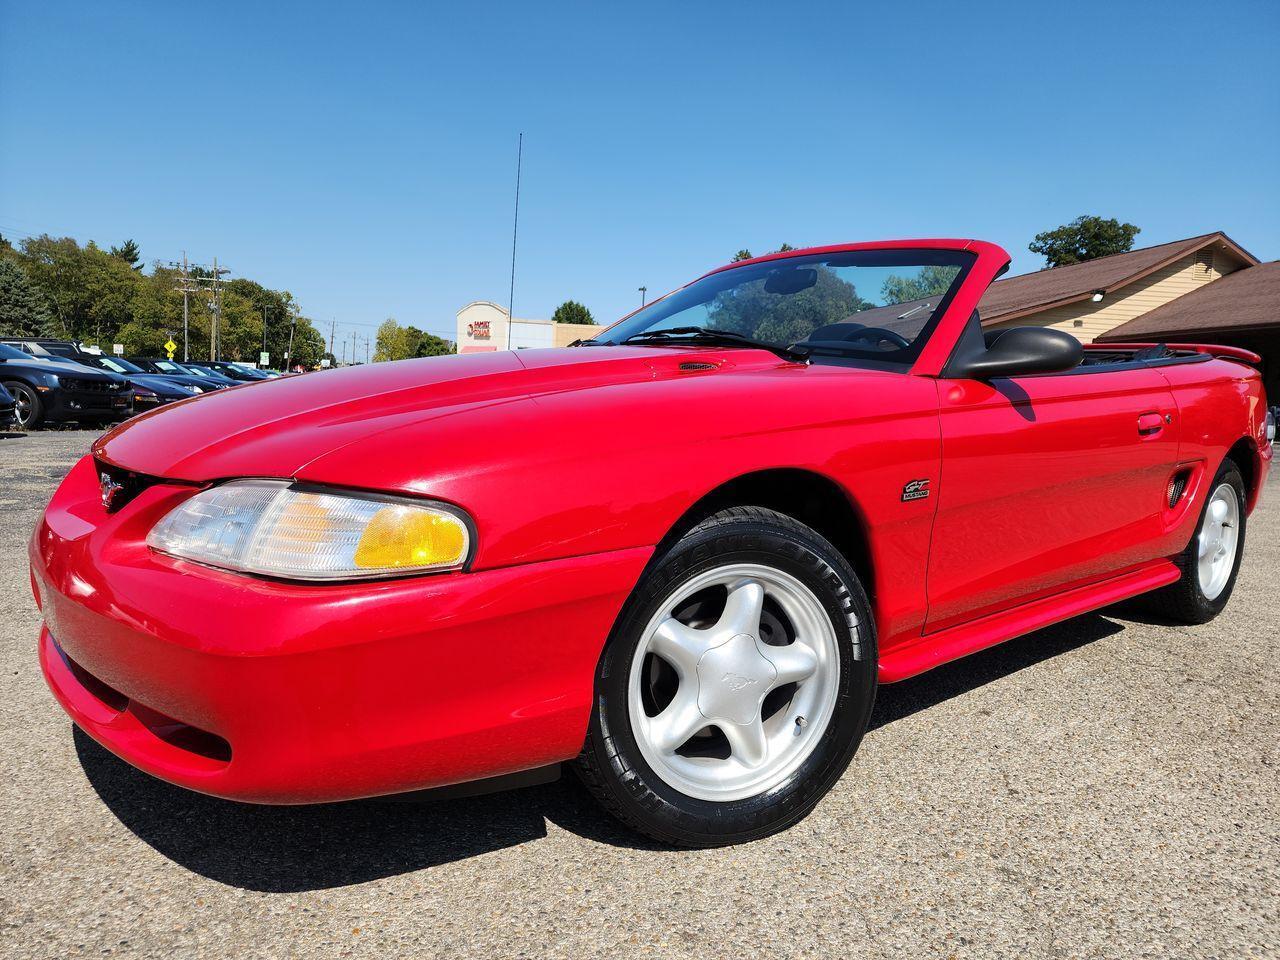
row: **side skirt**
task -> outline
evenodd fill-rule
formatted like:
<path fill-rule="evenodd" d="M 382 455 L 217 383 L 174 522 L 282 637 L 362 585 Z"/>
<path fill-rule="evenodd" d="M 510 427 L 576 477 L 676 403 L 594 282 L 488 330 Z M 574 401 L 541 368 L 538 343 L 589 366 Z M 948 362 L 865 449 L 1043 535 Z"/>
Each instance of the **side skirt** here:
<path fill-rule="evenodd" d="M 1079 587 L 928 635 L 883 655 L 879 664 L 879 683 L 892 683 L 907 679 L 972 653 L 1029 633 L 1041 628 L 1176 582 L 1181 573 L 1170 560 L 1156 560 L 1142 565 L 1116 577 Z"/>

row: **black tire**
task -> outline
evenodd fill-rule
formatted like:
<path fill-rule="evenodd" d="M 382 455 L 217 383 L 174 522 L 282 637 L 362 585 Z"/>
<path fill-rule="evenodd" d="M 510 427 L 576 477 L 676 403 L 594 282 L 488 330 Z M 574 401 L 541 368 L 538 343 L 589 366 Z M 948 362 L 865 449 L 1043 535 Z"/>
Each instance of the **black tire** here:
<path fill-rule="evenodd" d="M 24 383 L 16 381 L 11 381 L 4 384 L 7 391 L 12 394 L 17 402 L 17 407 L 15 411 L 15 427 L 20 430 L 32 430 L 39 426 L 43 418 L 43 407 L 39 395 L 35 390 Z M 28 413 L 24 418 L 21 407 L 27 405 Z"/>
<path fill-rule="evenodd" d="M 859 579 L 844 557 L 818 533 L 788 516 L 760 507 L 734 507 L 711 516 L 692 529 L 652 563 L 622 611 L 600 660 L 596 681 L 596 700 L 585 746 L 575 765 L 579 777 L 604 807 L 626 825 L 667 845 L 709 847 L 751 841 L 785 829 L 803 818 L 839 779 L 859 746 L 871 714 L 877 685 L 877 651 L 874 619 Z M 835 711 L 810 755 L 783 780 L 760 794 L 742 799 L 715 801 L 688 796 L 669 784 L 646 762 L 637 744 L 628 709 L 630 666 L 645 628 L 662 604 L 679 587 L 705 571 L 738 562 L 766 565 L 790 575 L 810 590 L 835 628 L 840 661 Z"/>
<path fill-rule="evenodd" d="M 1246 489 L 1240 469 L 1234 461 L 1227 459 L 1220 466 L 1208 490 L 1196 529 L 1186 547 L 1174 560 L 1181 572 L 1181 577 L 1177 582 L 1148 594 L 1144 604 L 1148 610 L 1176 623 L 1190 625 L 1207 623 L 1219 615 L 1231 597 L 1239 570 L 1246 538 L 1247 518 L 1245 513 Z M 1234 487 L 1240 506 L 1238 520 L 1239 525 L 1232 570 L 1224 588 L 1215 598 L 1209 599 L 1201 587 L 1198 571 L 1200 532 L 1205 523 L 1212 493 L 1225 483 Z"/>

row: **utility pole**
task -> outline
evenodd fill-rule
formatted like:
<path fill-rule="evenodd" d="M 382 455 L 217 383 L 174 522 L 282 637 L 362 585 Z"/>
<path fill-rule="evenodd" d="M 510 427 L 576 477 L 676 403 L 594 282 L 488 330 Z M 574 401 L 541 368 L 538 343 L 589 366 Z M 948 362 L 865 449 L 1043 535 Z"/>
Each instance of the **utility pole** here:
<path fill-rule="evenodd" d="M 180 277 L 177 287 L 183 294 L 183 329 L 182 338 L 183 361 L 189 360 L 189 298 L 191 293 L 200 291 L 199 283 L 190 276 L 190 265 L 185 251 L 183 251 L 183 258 L 180 266 L 175 262 L 171 262 L 171 266 L 178 268 L 180 272 Z"/>
<path fill-rule="evenodd" d="M 357 363 L 356 357 L 357 335 L 354 330 L 352 334 L 351 355 L 351 361 L 353 365 Z"/>
<path fill-rule="evenodd" d="M 263 329 L 262 348 L 261 352 L 265 354 L 267 351 L 267 315 L 268 313 L 267 304 L 264 303 L 262 309 L 262 319 Z M 261 362 L 261 357 L 259 359 Z"/>
<path fill-rule="evenodd" d="M 641 304 L 642 309 L 646 302 L 647 286 L 639 286 L 638 291 L 642 293 Z"/>
<path fill-rule="evenodd" d="M 366 364 L 370 363 L 370 340 L 367 336 L 364 338 L 365 346 Z"/>
<path fill-rule="evenodd" d="M 522 157 L 522 145 L 523 133 L 520 131 L 518 141 L 518 152 L 513 234 L 512 263 L 509 296 L 509 305 L 507 329 L 507 350 L 511 349 L 514 320 L 514 286 L 516 263 L 516 247 L 518 232 L 518 218 Z"/>
<path fill-rule="evenodd" d="M 213 258 L 213 302 L 210 345 L 210 360 L 215 362 L 218 358 L 218 343 L 220 316 L 220 300 L 218 284 L 219 272 L 217 257 Z"/>
<path fill-rule="evenodd" d="M 213 299 L 211 306 L 210 359 L 216 361 L 218 352 L 218 327 L 221 304 L 220 293 L 221 277 L 231 272 L 228 268 L 218 266 L 216 257 L 211 271 L 207 267 L 190 263 L 184 250 L 181 264 L 175 261 L 170 262 L 171 267 L 180 271 L 180 277 L 176 288 L 183 293 L 183 361 L 189 360 L 189 298 L 191 293 L 207 293 L 212 289 Z M 192 275 L 192 268 L 197 266 L 211 275 L 197 277 Z"/>
<path fill-rule="evenodd" d="M 336 330 L 336 319 L 331 318 L 331 334 L 329 340 L 329 353 L 336 361 L 336 355 L 334 355 L 334 341 Z"/>
<path fill-rule="evenodd" d="M 298 318 L 294 315 L 291 323 L 288 344 L 285 354 L 285 368 L 286 372 L 291 367 L 292 346 Z"/>

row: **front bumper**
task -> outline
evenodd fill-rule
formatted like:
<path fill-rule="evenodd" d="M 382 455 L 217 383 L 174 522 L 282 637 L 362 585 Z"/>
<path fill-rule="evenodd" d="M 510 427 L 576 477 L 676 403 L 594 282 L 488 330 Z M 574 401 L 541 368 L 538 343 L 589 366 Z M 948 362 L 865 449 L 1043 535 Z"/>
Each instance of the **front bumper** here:
<path fill-rule="evenodd" d="M 103 421 L 122 420 L 131 415 L 132 393 L 127 390 L 65 388 L 61 387 L 40 390 L 40 397 L 44 407 L 43 418 L 48 421 Z"/>
<path fill-rule="evenodd" d="M 167 781 L 217 796 L 266 803 L 320 802 L 408 791 L 510 773 L 571 758 L 582 746 L 592 702 L 595 664 L 613 622 L 651 553 L 650 547 L 486 571 L 347 585 L 286 584 L 225 573 L 156 554 L 145 546 L 146 531 L 192 489 L 167 483 L 147 488 L 115 515 L 102 510 L 94 463 L 87 457 L 72 470 L 51 502 L 30 543 L 32 583 L 45 618 L 39 656 L 49 687 L 75 722 L 102 745 L 130 763 Z"/>

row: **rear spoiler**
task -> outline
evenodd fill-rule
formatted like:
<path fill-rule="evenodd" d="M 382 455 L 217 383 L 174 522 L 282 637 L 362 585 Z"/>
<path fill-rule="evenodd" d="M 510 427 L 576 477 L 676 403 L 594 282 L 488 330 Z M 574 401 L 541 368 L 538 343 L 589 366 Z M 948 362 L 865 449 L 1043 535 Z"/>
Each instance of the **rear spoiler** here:
<path fill-rule="evenodd" d="M 1148 348 L 1163 345 L 1172 350 L 1188 351 L 1220 358 L 1241 361 L 1257 367 L 1262 361 L 1261 356 L 1251 351 L 1242 348 L 1208 344 L 1168 342 L 1161 343 L 1153 342 L 1130 342 L 1116 343 L 1086 343 L 1083 348 L 1100 350 L 1115 349 L 1123 350 Z"/>

